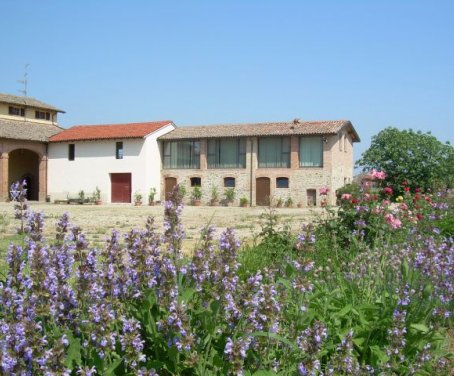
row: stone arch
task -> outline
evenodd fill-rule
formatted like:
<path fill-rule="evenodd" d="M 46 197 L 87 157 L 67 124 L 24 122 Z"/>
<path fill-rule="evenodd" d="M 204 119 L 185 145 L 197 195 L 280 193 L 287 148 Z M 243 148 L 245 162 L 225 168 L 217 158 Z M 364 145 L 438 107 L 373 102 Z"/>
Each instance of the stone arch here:
<path fill-rule="evenodd" d="M 35 151 L 24 148 L 20 148 L 12 150 L 8 154 L 8 188 L 13 182 L 26 180 L 27 184 L 27 198 L 30 200 L 39 200 L 40 184 L 40 173 L 40 163 L 42 159 L 41 155 Z"/>

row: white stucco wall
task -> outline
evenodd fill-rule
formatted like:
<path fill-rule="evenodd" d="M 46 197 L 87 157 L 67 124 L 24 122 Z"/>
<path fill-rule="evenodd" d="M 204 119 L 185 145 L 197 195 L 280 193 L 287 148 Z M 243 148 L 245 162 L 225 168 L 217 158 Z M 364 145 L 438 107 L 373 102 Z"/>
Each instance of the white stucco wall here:
<path fill-rule="evenodd" d="M 156 199 L 160 198 L 160 181 L 161 159 L 157 138 L 175 129 L 173 125 L 168 125 L 142 139 L 121 139 L 86 141 L 64 142 L 50 143 L 48 153 L 48 192 L 52 201 L 56 199 L 65 199 L 69 196 L 76 198 L 80 190 L 84 190 L 86 197 L 91 196 L 97 185 L 101 191 L 101 198 L 104 202 L 111 203 L 111 186 L 110 173 L 131 173 L 132 197 L 137 190 L 143 195 L 144 202 L 146 202 L 150 188 L 155 187 L 157 191 Z M 123 141 L 124 159 L 116 159 L 115 154 L 116 142 Z M 68 147 L 71 143 L 75 144 L 75 160 L 68 161 Z"/>

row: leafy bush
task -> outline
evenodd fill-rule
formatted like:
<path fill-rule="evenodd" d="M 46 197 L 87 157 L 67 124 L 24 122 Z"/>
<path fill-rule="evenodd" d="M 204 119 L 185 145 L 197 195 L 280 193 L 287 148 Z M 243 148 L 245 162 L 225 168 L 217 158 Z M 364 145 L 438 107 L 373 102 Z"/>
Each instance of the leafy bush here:
<path fill-rule="evenodd" d="M 447 375 L 448 371 L 445 328 L 452 326 L 454 241 L 438 236 L 423 217 L 421 230 L 411 232 L 404 243 L 390 243 L 373 248 L 355 233 L 358 253 L 350 254 L 341 246 L 323 249 L 328 244 L 317 239 L 309 225 L 299 235 L 293 238 L 288 227 L 277 228 L 278 219 L 273 210 L 264 215 L 259 247 L 252 252 L 266 251 L 264 255 L 273 259 L 262 269 L 251 272 L 241 268 L 240 244 L 231 229 L 222 232 L 217 247 L 214 240 L 215 230 L 211 226 L 202 230 L 201 239 L 191 259 L 184 259 L 180 249 L 184 233 L 181 225 L 182 195 L 177 187 L 164 207 L 164 232 L 159 234 L 152 218 L 148 218 L 145 229 L 129 231 L 123 238 L 114 230 L 101 249 L 90 247 L 80 228 L 71 225 L 66 214 L 56 223 L 56 239 L 48 240 L 43 237 L 44 214 L 27 210 L 24 217 L 27 240 L 23 246 L 11 245 L 8 249 L 8 273 L 0 288 L 0 374 L 65 375 L 183 375 L 244 374 L 323 375 L 418 374 Z M 436 212 L 444 209 L 440 203 L 429 206 Z M 341 258 L 335 253 L 343 250 Z"/>

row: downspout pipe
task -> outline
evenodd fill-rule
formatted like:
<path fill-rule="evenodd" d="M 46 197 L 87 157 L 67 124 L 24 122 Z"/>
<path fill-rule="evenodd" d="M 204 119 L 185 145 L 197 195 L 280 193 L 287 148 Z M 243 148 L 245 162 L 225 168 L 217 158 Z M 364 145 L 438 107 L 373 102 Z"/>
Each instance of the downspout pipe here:
<path fill-rule="evenodd" d="M 251 136 L 250 138 L 250 197 L 249 204 L 250 202 L 250 207 L 252 207 L 252 198 L 253 194 L 252 193 L 253 175 L 253 140 Z"/>

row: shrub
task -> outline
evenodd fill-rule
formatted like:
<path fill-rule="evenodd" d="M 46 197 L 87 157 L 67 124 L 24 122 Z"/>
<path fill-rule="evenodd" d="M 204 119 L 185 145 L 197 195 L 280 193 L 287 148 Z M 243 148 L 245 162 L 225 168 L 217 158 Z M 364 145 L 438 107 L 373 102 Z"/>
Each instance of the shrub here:
<path fill-rule="evenodd" d="M 306 225 L 297 237 L 292 236 L 289 226 L 277 227 L 279 220 L 272 209 L 263 216 L 260 243 L 265 257 L 274 257 L 264 268 L 247 271 L 239 264 L 240 243 L 231 229 L 225 229 L 216 245 L 214 227 L 208 226 L 201 231 L 201 238 L 191 258 L 184 258 L 180 248 L 184 234 L 181 223 L 182 195 L 177 186 L 165 204 L 163 233 L 159 234 L 152 218 L 148 218 L 144 229 L 130 231 L 122 238 L 118 231 L 113 231 L 102 248 L 90 247 L 80 228 L 70 224 L 68 215 L 64 214 L 56 224 L 56 238 L 52 240 L 43 237 L 44 215 L 30 211 L 26 213 L 24 231 L 28 239 L 20 246 L 11 244 L 7 251 L 8 270 L 0 289 L 0 373 L 5 374 L 35 374 L 60 375 L 69 374 L 146 375 L 269 374 L 271 369 L 280 374 L 305 374 L 348 375 L 392 374 L 401 375 L 420 374 L 447 375 L 446 329 L 452 322 L 454 281 L 452 277 L 454 248 L 453 240 L 441 237 L 425 223 L 401 242 L 399 237 L 390 239 L 397 242 L 373 248 L 355 235 L 362 251 L 352 255 L 345 250 L 341 259 L 331 247 L 322 254 L 328 258 L 313 260 L 323 245 L 314 235 L 312 227 Z M 439 203 L 429 205 L 435 211 L 444 210 Z"/>

